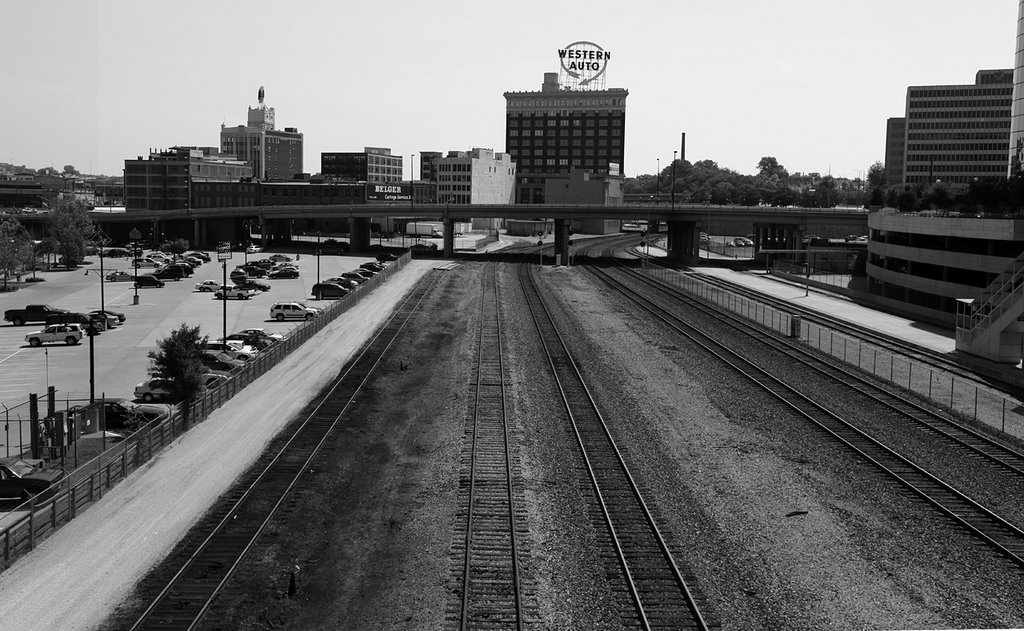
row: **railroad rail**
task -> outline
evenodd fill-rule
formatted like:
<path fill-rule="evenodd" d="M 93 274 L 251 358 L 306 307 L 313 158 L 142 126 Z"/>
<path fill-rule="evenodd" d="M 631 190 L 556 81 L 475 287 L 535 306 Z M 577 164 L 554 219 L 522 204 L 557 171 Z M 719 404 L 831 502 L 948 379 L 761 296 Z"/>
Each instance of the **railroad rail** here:
<path fill-rule="evenodd" d="M 665 310 L 672 314 L 673 307 L 681 303 L 712 317 L 748 338 L 773 350 L 784 354 L 803 368 L 827 377 L 837 384 L 876 404 L 881 405 L 956 445 L 986 459 L 1024 479 L 1024 453 L 939 411 L 925 407 L 899 391 L 887 387 L 857 371 L 846 368 L 846 364 L 814 352 L 802 344 L 784 338 L 768 335 L 745 319 L 730 312 L 716 310 L 678 288 L 657 278 L 642 274 L 625 267 L 620 267 L 616 270 L 629 276 L 634 289 L 646 285 L 657 291 L 657 296 L 647 296 L 647 300 L 658 301 L 662 295 L 676 301 Z"/>
<path fill-rule="evenodd" d="M 497 289 L 497 265 L 489 263 L 489 272 L 483 273 L 472 413 L 468 415 L 459 495 L 460 515 L 464 509 L 465 520 L 457 524 L 456 541 L 461 540 L 453 549 L 462 598 L 452 598 L 446 612 L 446 620 L 451 627 L 461 629 L 523 629 L 525 624 L 524 599 L 520 566 L 520 542 L 517 536 L 517 527 L 523 518 L 520 513 L 523 502 L 517 495 L 518 471 L 514 471 L 509 422 L 506 412 L 506 371 L 504 358 L 501 321 L 502 316 Z"/>
<path fill-rule="evenodd" d="M 788 384 L 752 360 L 677 315 L 678 309 L 667 309 L 635 290 L 635 277 L 631 277 L 629 283 L 623 283 L 604 270 L 591 267 L 590 271 L 600 278 L 609 288 L 617 292 L 680 335 L 691 341 L 807 419 L 890 477 L 926 501 L 966 530 L 984 541 L 1015 564 L 1024 566 L 1024 532 L 932 474 L 905 458 L 800 391 L 798 387 Z M 779 352 L 791 357 L 792 350 L 780 348 Z M 721 317 L 721 313 L 715 312 L 715 317 Z"/>
<path fill-rule="evenodd" d="M 697 600 L 673 556 L 624 460 L 555 323 L 530 272 L 531 266 L 523 263 L 520 267 L 520 283 L 577 441 L 595 496 L 596 508 L 608 530 L 611 550 L 607 551 L 608 557 L 617 560 L 623 583 L 634 606 L 633 612 L 620 611 L 625 623 L 646 629 L 659 628 L 709 629 Z"/>
<path fill-rule="evenodd" d="M 353 399 L 376 369 L 381 360 L 424 298 L 436 285 L 439 275 L 434 272 L 421 280 L 383 326 L 325 391 L 306 408 L 306 415 L 280 450 L 264 454 L 226 497 L 197 528 L 192 535 L 200 543 L 177 550 L 152 577 L 144 581 L 137 598 L 146 604 L 130 628 L 134 630 L 153 629 L 195 629 L 207 617 L 216 598 L 227 586 L 233 573 L 277 511 L 284 505 L 312 460 L 328 440 L 348 409 Z"/>

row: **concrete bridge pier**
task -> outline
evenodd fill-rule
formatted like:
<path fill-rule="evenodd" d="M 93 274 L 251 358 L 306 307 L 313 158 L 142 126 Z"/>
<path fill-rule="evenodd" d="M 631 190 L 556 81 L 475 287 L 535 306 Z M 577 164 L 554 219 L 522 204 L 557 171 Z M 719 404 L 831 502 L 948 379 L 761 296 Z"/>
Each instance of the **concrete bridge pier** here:
<path fill-rule="evenodd" d="M 568 243 L 569 239 L 569 230 L 571 223 L 571 219 L 554 219 L 554 240 L 556 260 L 562 265 L 568 265 L 569 247 Z"/>
<path fill-rule="evenodd" d="M 370 220 L 366 217 L 353 217 L 350 223 L 350 241 L 351 251 L 356 252 L 364 252 L 368 250 L 370 244 L 371 230 Z"/>
<path fill-rule="evenodd" d="M 454 228 L 455 220 L 450 218 L 445 218 L 443 221 L 443 258 L 449 258 L 453 257 L 454 251 Z"/>
<path fill-rule="evenodd" d="M 687 265 L 698 263 L 700 259 L 699 241 L 700 231 L 696 221 L 667 221 L 667 259 L 675 263 Z"/>

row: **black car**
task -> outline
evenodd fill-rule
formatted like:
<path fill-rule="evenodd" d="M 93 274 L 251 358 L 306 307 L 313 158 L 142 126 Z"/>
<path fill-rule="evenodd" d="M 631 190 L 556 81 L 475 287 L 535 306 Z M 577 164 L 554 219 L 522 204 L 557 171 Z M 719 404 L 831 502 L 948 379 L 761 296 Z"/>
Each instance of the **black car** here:
<path fill-rule="evenodd" d="M 341 298 L 348 294 L 351 290 L 338 284 L 324 282 L 315 284 L 312 289 L 312 297 L 316 299 L 324 299 Z"/>
<path fill-rule="evenodd" d="M 159 269 L 152 273 L 155 278 L 165 280 L 181 280 L 185 275 L 183 271 L 179 267 L 173 266 L 166 266 Z"/>
<path fill-rule="evenodd" d="M 398 257 L 392 253 L 388 252 L 381 252 L 375 257 L 377 261 L 383 262 L 396 261 Z"/>
<path fill-rule="evenodd" d="M 47 316 L 45 323 L 46 326 L 57 324 L 68 324 L 75 323 L 80 324 L 83 329 L 87 331 L 91 325 L 97 332 L 106 330 L 107 318 L 99 314 L 93 316 L 89 314 L 70 312 L 71 313 L 54 314 Z"/>
<path fill-rule="evenodd" d="M 180 269 L 185 277 L 189 277 L 193 275 L 194 271 L 193 266 L 188 263 L 184 261 L 176 261 L 176 262 L 168 264 L 167 268 L 175 268 Z"/>
<path fill-rule="evenodd" d="M 234 282 L 236 286 L 242 289 L 254 289 L 260 291 L 270 291 L 272 285 L 263 281 L 249 279 Z"/>
<path fill-rule="evenodd" d="M 126 319 L 125 313 L 113 311 L 109 309 L 103 310 L 94 310 L 87 313 L 92 317 L 100 318 L 105 316 L 110 319 L 116 319 L 117 323 L 120 324 L 124 323 Z"/>
<path fill-rule="evenodd" d="M 249 265 L 257 266 L 267 271 L 273 268 L 275 262 L 269 259 L 265 258 L 249 262 Z"/>
<path fill-rule="evenodd" d="M 267 276 L 272 279 L 285 278 L 298 278 L 300 273 L 296 270 L 291 268 L 284 268 L 279 270 L 271 271 Z"/>
<path fill-rule="evenodd" d="M 156 287 L 164 287 L 165 285 L 164 281 L 151 274 L 144 274 L 137 277 L 134 283 L 135 288 Z"/>
<path fill-rule="evenodd" d="M 262 267 L 258 265 L 253 264 L 249 264 L 239 268 L 243 270 L 247 273 L 249 277 L 258 278 L 262 278 L 267 276 L 267 270 Z"/>
<path fill-rule="evenodd" d="M 360 268 L 365 269 L 376 272 L 382 271 L 386 268 L 384 264 L 377 262 L 367 262 L 360 265 Z"/>

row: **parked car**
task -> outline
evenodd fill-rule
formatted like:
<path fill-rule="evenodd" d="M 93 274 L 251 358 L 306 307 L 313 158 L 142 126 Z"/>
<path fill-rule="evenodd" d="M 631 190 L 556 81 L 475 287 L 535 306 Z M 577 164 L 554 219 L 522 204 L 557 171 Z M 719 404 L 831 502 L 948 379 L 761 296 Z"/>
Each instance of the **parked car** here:
<path fill-rule="evenodd" d="M 323 282 L 339 285 L 350 290 L 355 289 L 361 284 L 357 282 L 348 278 L 340 277 L 341 276 L 326 279 Z"/>
<path fill-rule="evenodd" d="M 272 271 L 267 276 L 272 279 L 289 278 L 298 278 L 300 275 L 297 269 L 290 268 L 285 268 Z"/>
<path fill-rule="evenodd" d="M 274 262 L 269 259 L 258 259 L 260 260 L 249 261 L 249 264 L 258 266 L 265 270 L 269 270 L 268 271 L 274 267 Z"/>
<path fill-rule="evenodd" d="M 167 267 L 180 269 L 182 273 L 185 277 L 191 277 L 194 272 L 192 265 L 188 264 L 187 262 L 181 261 L 177 261 L 168 264 Z"/>
<path fill-rule="evenodd" d="M 228 376 L 218 373 L 211 373 L 213 372 L 203 374 L 204 382 L 204 387 L 209 390 L 214 389 L 224 384 L 228 380 Z"/>
<path fill-rule="evenodd" d="M 174 266 L 166 266 L 156 270 L 151 275 L 159 279 L 180 281 L 185 275 L 181 268 Z"/>
<path fill-rule="evenodd" d="M 45 343 L 61 342 L 70 345 L 78 344 L 86 334 L 80 324 L 56 324 L 48 326 L 43 330 L 30 333 L 25 336 L 25 341 L 31 346 L 38 347 Z"/>
<path fill-rule="evenodd" d="M 351 271 L 351 272 L 362 276 L 368 280 L 374 277 L 377 273 L 376 271 L 363 268 L 359 268 Z"/>
<path fill-rule="evenodd" d="M 278 321 L 282 321 L 289 318 L 309 319 L 319 314 L 320 310 L 308 306 L 300 302 L 288 302 L 286 303 L 277 303 L 272 306 L 270 310 L 270 318 Z"/>
<path fill-rule="evenodd" d="M 48 499 L 54 495 L 57 484 L 64 476 L 64 471 L 57 469 L 45 469 L 45 461 L 39 459 L 11 459 L 0 463 L 0 499 L 6 507 L 7 503 L 16 504 L 34 498 L 41 500 Z"/>
<path fill-rule="evenodd" d="M 211 258 L 207 253 L 199 251 L 186 252 L 186 256 L 193 256 L 201 259 L 206 262 L 210 262 Z"/>
<path fill-rule="evenodd" d="M 254 349 L 258 352 L 267 349 L 275 342 L 266 338 L 254 335 L 249 335 L 238 333 L 231 333 L 224 339 L 228 342 L 238 342 Z"/>
<path fill-rule="evenodd" d="M 261 278 L 267 276 L 267 270 L 257 265 L 253 264 L 249 264 L 239 268 L 245 271 L 248 276 L 254 278 Z"/>
<path fill-rule="evenodd" d="M 79 324 L 87 333 L 91 325 L 97 333 L 107 329 L 108 318 L 102 315 L 90 316 L 89 314 L 76 312 L 63 313 L 53 314 L 47 317 L 45 321 L 46 326 L 58 324 Z"/>
<path fill-rule="evenodd" d="M 151 402 L 158 399 L 164 400 L 169 399 L 173 396 L 173 380 L 162 378 L 151 378 L 136 385 L 134 389 L 134 395 L 136 399 L 140 399 L 146 402 Z"/>
<path fill-rule="evenodd" d="M 133 280 L 134 276 L 133 274 L 125 271 L 112 271 L 105 276 L 105 279 L 110 282 L 122 282 L 129 281 Z"/>
<path fill-rule="evenodd" d="M 290 262 L 294 259 L 286 255 L 282 254 L 275 254 L 268 257 L 270 261 L 277 262 Z"/>
<path fill-rule="evenodd" d="M 91 316 L 94 314 L 98 315 L 102 314 L 108 316 L 106 317 L 115 319 L 117 324 L 123 324 L 126 320 L 126 315 L 122 312 L 113 311 L 108 308 L 104 310 L 97 310 L 91 311 L 87 314 Z"/>
<path fill-rule="evenodd" d="M 217 299 L 228 299 L 247 300 L 257 293 L 257 290 L 245 289 L 235 286 L 233 287 L 226 287 L 219 289 L 214 292 L 214 297 Z"/>
<path fill-rule="evenodd" d="M 161 288 L 165 286 L 164 281 L 149 274 L 146 274 L 137 276 L 134 283 L 135 288 L 156 287 Z"/>
<path fill-rule="evenodd" d="M 226 341 L 222 340 L 209 340 L 204 344 L 203 349 L 207 351 L 214 351 L 225 354 L 233 359 L 247 361 L 254 357 L 258 352 L 255 348 L 245 345 L 240 342 L 230 340 Z"/>
<path fill-rule="evenodd" d="M 365 283 L 369 279 L 362 275 L 354 272 L 346 272 L 342 274 L 339 277 L 354 281 L 359 284 Z"/>
<path fill-rule="evenodd" d="M 133 261 L 133 267 L 142 268 L 158 268 L 162 263 L 152 259 L 148 258 L 138 258 Z"/>
<path fill-rule="evenodd" d="M 218 290 L 223 286 L 221 282 L 217 280 L 208 279 L 195 284 L 195 289 L 200 292 L 213 292 Z"/>
<path fill-rule="evenodd" d="M 246 253 L 251 254 L 258 253 L 262 251 L 262 249 L 259 245 L 251 244 L 246 247 Z"/>
<path fill-rule="evenodd" d="M 249 335 L 256 335 L 264 338 L 268 338 L 275 341 L 282 341 L 285 337 L 284 335 L 276 333 L 272 333 L 263 328 L 248 328 L 240 331 L 238 333 Z"/>
<path fill-rule="evenodd" d="M 271 290 L 272 285 L 268 282 L 251 279 L 236 282 L 236 286 L 243 289 L 253 290 L 265 292 Z"/>
<path fill-rule="evenodd" d="M 244 270 L 236 268 L 229 273 L 230 280 L 237 283 L 239 281 L 248 279 L 248 274 Z"/>
<path fill-rule="evenodd" d="M 327 299 L 342 298 L 352 291 L 350 288 L 341 286 L 340 284 L 321 282 L 313 285 L 311 297 L 315 299 Z"/>
<path fill-rule="evenodd" d="M 200 356 L 200 360 L 209 371 L 213 371 L 225 374 L 230 374 L 236 371 L 245 365 L 245 361 L 234 358 L 227 354 L 212 350 L 204 350 Z"/>
<path fill-rule="evenodd" d="M 377 261 L 383 262 L 396 261 L 398 257 L 392 253 L 388 252 L 381 252 L 375 256 Z"/>
<path fill-rule="evenodd" d="M 382 263 L 373 261 L 371 262 L 367 262 L 360 265 L 360 268 L 369 270 L 377 272 L 383 271 L 387 267 Z"/>

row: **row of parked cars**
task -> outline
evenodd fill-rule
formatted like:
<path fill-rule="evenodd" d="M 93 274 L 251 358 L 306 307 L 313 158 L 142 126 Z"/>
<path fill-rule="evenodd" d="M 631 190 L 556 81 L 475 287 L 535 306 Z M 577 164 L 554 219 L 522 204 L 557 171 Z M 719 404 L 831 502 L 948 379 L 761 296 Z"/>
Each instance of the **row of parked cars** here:
<path fill-rule="evenodd" d="M 314 285 L 312 289 L 312 297 L 316 299 L 327 299 L 342 298 L 385 269 L 386 265 L 385 259 L 378 261 L 363 263 L 359 268 L 325 280 Z"/>
<path fill-rule="evenodd" d="M 262 328 L 248 328 L 229 335 L 224 339 L 208 340 L 203 347 L 200 359 L 205 367 L 204 384 L 208 389 L 217 387 L 260 353 L 283 340 L 283 335 L 269 332 Z M 137 384 L 134 390 L 135 398 L 148 403 L 159 400 L 169 400 L 173 391 L 173 382 L 168 378 L 154 377 Z"/>
<path fill-rule="evenodd" d="M 195 268 L 211 260 L 209 255 L 204 252 L 196 251 L 175 257 L 157 251 L 135 259 L 131 262 L 135 268 L 153 268 L 152 272 L 138 274 L 137 271 L 116 270 L 106 274 L 105 279 L 112 282 L 122 282 L 133 281 L 136 288 L 155 287 L 163 287 L 166 280 L 179 280 L 192 276 Z"/>

